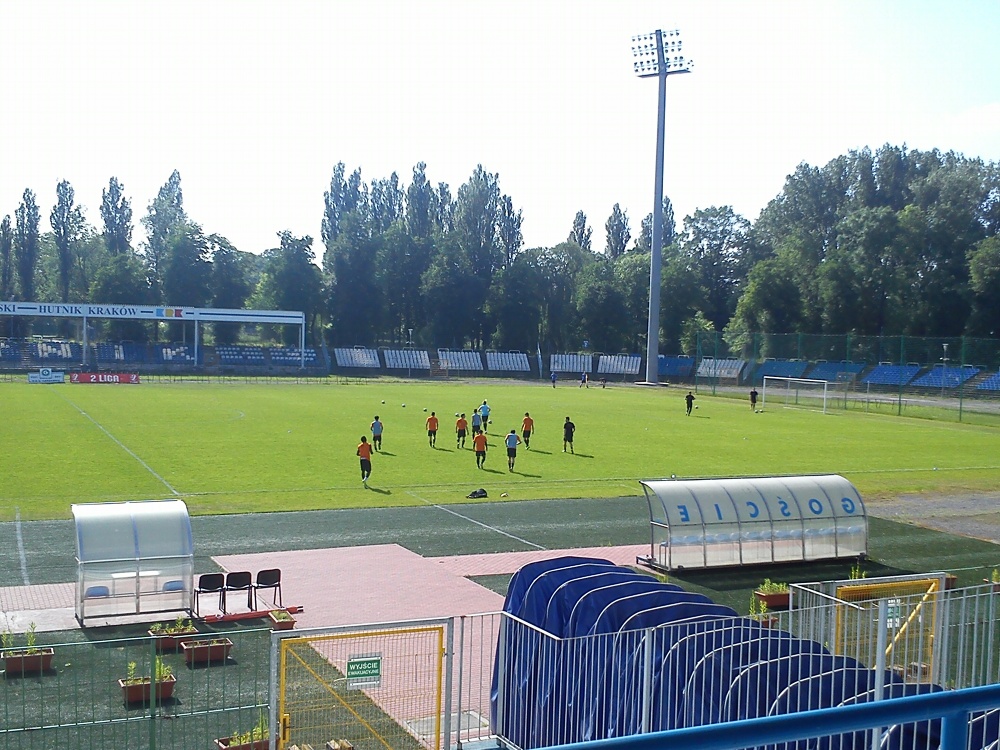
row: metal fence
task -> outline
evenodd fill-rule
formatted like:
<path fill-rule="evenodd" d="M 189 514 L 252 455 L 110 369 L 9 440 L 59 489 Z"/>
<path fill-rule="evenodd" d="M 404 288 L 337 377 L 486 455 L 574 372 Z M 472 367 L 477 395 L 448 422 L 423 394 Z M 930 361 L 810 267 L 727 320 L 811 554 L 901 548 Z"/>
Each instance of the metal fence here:
<path fill-rule="evenodd" d="M 10 649 L 5 650 L 5 672 L 0 682 L 0 747 L 4 750 L 70 750 L 107 748 L 201 750 L 212 746 L 212 740 L 251 730 L 267 713 L 270 658 L 268 629 L 203 633 L 189 643 L 202 643 L 202 649 L 174 647 L 160 651 L 157 638 L 138 638 L 65 643 L 38 647 L 52 650 L 51 663 L 43 669 L 10 661 Z M 134 681 L 141 692 L 143 678 L 157 674 L 158 667 L 162 680 L 157 687 L 158 700 L 140 699 L 130 702 L 118 680 Z M 144 688 L 148 697 L 152 689 L 148 681 Z"/>
<path fill-rule="evenodd" d="M 499 643 L 497 692 L 493 704 L 497 735 L 509 746 L 525 749 L 575 743 L 731 722 L 996 683 L 1000 664 L 997 601 L 992 585 L 954 591 L 945 589 L 945 575 L 887 582 L 851 581 L 834 583 L 829 594 L 821 584 L 793 589 L 793 610 L 761 613 L 754 618 L 704 619 L 645 629 L 569 639 L 559 638 L 516 618 L 504 615 Z M 840 737 L 834 742 L 796 744 L 796 749 L 891 748 L 895 750 L 928 750 L 940 744 L 940 724 L 926 722 L 886 728 L 873 738 L 867 733 Z M 1000 710 L 971 718 L 969 747 L 979 749 L 1000 738 Z"/>

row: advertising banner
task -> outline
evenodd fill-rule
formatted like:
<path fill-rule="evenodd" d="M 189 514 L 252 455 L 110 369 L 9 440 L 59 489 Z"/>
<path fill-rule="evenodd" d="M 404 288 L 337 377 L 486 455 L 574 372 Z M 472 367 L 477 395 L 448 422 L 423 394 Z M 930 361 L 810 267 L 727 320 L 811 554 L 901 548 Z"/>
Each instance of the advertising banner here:
<path fill-rule="evenodd" d="M 28 373 L 28 383 L 42 384 L 61 383 L 65 382 L 65 373 L 62 371 L 56 371 L 49 368 L 42 368 L 36 373 Z"/>
<path fill-rule="evenodd" d="M 70 378 L 70 383 L 96 383 L 119 384 L 140 384 L 140 376 L 136 373 L 71 373 Z"/>

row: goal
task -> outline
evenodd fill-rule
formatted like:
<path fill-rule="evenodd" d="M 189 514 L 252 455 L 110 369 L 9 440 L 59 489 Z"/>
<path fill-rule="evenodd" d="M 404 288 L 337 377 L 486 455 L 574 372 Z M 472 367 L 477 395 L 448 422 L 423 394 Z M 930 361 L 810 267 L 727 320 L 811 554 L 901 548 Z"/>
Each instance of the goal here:
<path fill-rule="evenodd" d="M 765 376 L 763 380 L 761 403 L 762 410 L 768 406 L 798 407 L 820 410 L 824 413 L 838 405 L 843 406 L 848 384 L 844 382 L 830 382 L 826 380 Z"/>

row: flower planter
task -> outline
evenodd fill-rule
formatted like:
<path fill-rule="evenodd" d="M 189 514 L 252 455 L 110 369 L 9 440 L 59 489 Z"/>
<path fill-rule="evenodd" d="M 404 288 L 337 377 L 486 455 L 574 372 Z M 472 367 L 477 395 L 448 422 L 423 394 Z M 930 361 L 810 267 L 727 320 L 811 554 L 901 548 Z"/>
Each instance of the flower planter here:
<path fill-rule="evenodd" d="M 51 670 L 54 653 L 53 648 L 40 648 L 29 654 L 26 649 L 17 649 L 1 652 L 6 675 L 39 674 Z"/>
<path fill-rule="evenodd" d="M 181 643 L 181 648 L 184 654 L 186 664 L 191 665 L 208 663 L 226 660 L 229 656 L 233 643 L 229 638 L 207 640 L 189 640 Z"/>
<path fill-rule="evenodd" d="M 763 617 L 758 617 L 754 618 L 760 623 L 761 627 L 771 629 L 777 629 L 779 626 L 779 619 L 776 617 L 771 617 L 765 616 Z"/>
<path fill-rule="evenodd" d="M 995 582 L 990 579 L 983 579 L 983 583 L 990 585 L 992 593 L 1000 593 L 1000 582 Z"/>
<path fill-rule="evenodd" d="M 282 610 L 276 611 L 268 611 L 268 617 L 272 630 L 286 630 L 293 629 L 295 625 L 295 619 Z M 276 616 L 276 612 L 280 612 L 284 613 L 284 619 L 278 619 Z"/>
<path fill-rule="evenodd" d="M 220 738 L 214 740 L 215 746 L 220 750 L 269 750 L 269 739 L 256 740 L 247 743 L 233 744 L 229 744 L 232 738 Z"/>
<path fill-rule="evenodd" d="M 771 610 L 777 610 L 788 609 L 790 600 L 790 592 L 786 591 L 780 592 L 770 592 L 766 593 L 759 590 L 755 590 L 754 595 Z"/>
<path fill-rule="evenodd" d="M 151 630 L 147 631 L 150 636 L 156 638 L 156 646 L 158 652 L 175 652 L 181 647 L 181 643 L 194 635 L 198 635 L 198 630 L 194 627 L 167 633 L 163 631 L 155 631 Z"/>
<path fill-rule="evenodd" d="M 138 678 L 133 681 L 119 679 L 118 683 L 122 690 L 124 702 L 128 704 L 142 703 L 149 704 L 152 690 L 152 678 Z M 176 677 L 172 675 L 167 678 L 156 682 L 155 697 L 157 701 L 167 700 L 172 698 L 176 681 Z"/>

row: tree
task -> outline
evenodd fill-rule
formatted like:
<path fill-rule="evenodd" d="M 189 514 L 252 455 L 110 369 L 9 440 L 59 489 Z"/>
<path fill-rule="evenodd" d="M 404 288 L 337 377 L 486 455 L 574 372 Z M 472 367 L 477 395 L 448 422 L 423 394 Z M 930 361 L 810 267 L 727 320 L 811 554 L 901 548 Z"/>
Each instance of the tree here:
<path fill-rule="evenodd" d="M 163 264 L 162 291 L 164 300 L 173 305 L 192 307 L 204 307 L 211 298 L 211 268 L 208 243 L 199 226 L 192 223 L 186 222 L 175 227 L 168 239 L 168 252 Z"/>
<path fill-rule="evenodd" d="M 345 166 L 343 162 L 338 162 L 333 171 L 329 190 L 324 193 L 324 211 L 321 227 L 321 238 L 325 247 L 329 248 L 341 233 L 341 224 L 346 214 L 367 207 L 367 188 L 362 181 L 360 169 L 355 169 L 349 177 L 345 179 Z"/>
<path fill-rule="evenodd" d="M 693 215 L 685 218 L 681 249 L 688 260 L 696 283 L 701 288 L 703 299 L 701 310 L 719 331 L 727 324 L 735 308 L 741 286 L 749 270 L 749 264 L 746 257 L 749 249 L 749 222 L 734 212 L 730 206 L 698 209 Z"/>
<path fill-rule="evenodd" d="M 57 184 L 57 201 L 50 214 L 50 223 L 52 227 L 57 254 L 58 270 L 58 291 L 60 301 L 69 303 L 71 276 L 75 263 L 75 247 L 81 236 L 84 225 L 83 209 L 75 204 L 75 192 L 68 181 L 63 180 Z"/>
<path fill-rule="evenodd" d="M 7 300 L 13 299 L 14 293 L 14 258 L 12 253 L 14 236 L 10 216 L 6 215 L 0 223 L 0 298 Z"/>
<path fill-rule="evenodd" d="M 484 303 L 495 273 L 505 265 L 505 252 L 500 242 L 499 234 L 501 195 L 498 183 L 498 175 L 487 171 L 479 164 L 470 179 L 459 188 L 454 208 L 454 233 L 460 249 L 469 260 L 470 276 L 468 282 L 478 303 L 469 309 L 471 343 L 475 348 L 483 341 L 490 326 L 485 317 Z"/>
<path fill-rule="evenodd" d="M 510 267 L 501 270 L 491 285 L 487 302 L 487 311 L 490 318 L 497 323 L 489 343 L 493 348 L 500 349 L 532 351 L 539 341 L 542 310 L 542 297 L 543 281 L 539 274 L 537 265 L 530 260 L 533 254 L 529 251 L 518 255 Z"/>
<path fill-rule="evenodd" d="M 672 204 L 669 198 L 664 196 L 662 207 L 662 243 L 661 248 L 671 246 L 676 241 L 676 223 Z M 641 222 L 640 234 L 634 244 L 633 251 L 650 252 L 652 245 L 652 224 L 653 214 L 649 213 Z"/>
<path fill-rule="evenodd" d="M 249 254 L 241 253 L 224 237 L 214 234 L 206 237 L 206 251 L 211 259 L 210 291 L 213 307 L 223 309 L 242 309 L 253 289 L 250 279 L 250 267 L 253 262 Z M 216 343 L 231 344 L 238 340 L 241 324 L 232 322 L 222 322 L 213 324 Z"/>
<path fill-rule="evenodd" d="M 148 282 L 147 269 L 141 260 L 129 253 L 109 256 L 106 263 L 95 272 L 89 296 L 92 301 L 105 304 L 149 304 L 151 300 L 151 293 Z M 144 321 L 112 319 L 101 323 L 105 328 L 107 339 L 143 341 L 148 339 L 147 325 Z"/>
<path fill-rule="evenodd" d="M 579 340 L 589 340 L 589 348 L 595 351 L 614 352 L 623 350 L 629 343 L 629 321 L 626 296 L 616 281 L 613 264 L 605 258 L 584 266 L 576 281 L 575 300 Z"/>
<path fill-rule="evenodd" d="M 522 223 L 522 212 L 519 208 L 515 213 L 513 206 L 512 199 L 504 194 L 500 202 L 497 234 L 504 258 L 503 268 L 509 268 L 513 263 L 516 257 L 521 250 L 523 243 L 523 237 L 521 229 Z"/>
<path fill-rule="evenodd" d="M 645 345 L 648 320 L 650 259 L 649 252 L 631 252 L 621 255 L 614 263 L 614 273 L 617 286 L 624 294 L 623 308 L 627 318 L 628 340 L 621 345 L 627 350 L 637 352 L 645 350 Z M 661 291 L 661 313 L 665 296 Z"/>
<path fill-rule="evenodd" d="M 108 188 L 102 191 L 101 215 L 104 225 L 104 240 L 109 253 L 113 255 L 125 254 L 131 251 L 132 222 L 133 216 L 130 203 L 123 193 L 123 187 L 115 176 L 109 179 Z"/>
<path fill-rule="evenodd" d="M 621 210 L 620 205 L 616 202 L 606 223 L 606 239 L 605 254 L 611 259 L 615 259 L 624 253 L 631 236 L 627 214 Z"/>
<path fill-rule="evenodd" d="M 574 218 L 572 228 L 566 241 L 574 242 L 583 249 L 588 251 L 592 251 L 592 228 L 588 227 L 586 214 L 582 210 L 578 210 Z"/>
<path fill-rule="evenodd" d="M 396 222 L 403 218 L 404 193 L 400 187 L 397 175 L 394 171 L 388 179 L 372 181 L 370 192 L 371 231 L 375 234 L 383 234 Z"/>
<path fill-rule="evenodd" d="M 15 254 L 17 273 L 22 301 L 35 301 L 35 278 L 39 256 L 39 232 L 40 214 L 34 193 L 29 189 L 25 189 L 22 200 L 15 213 L 16 224 L 15 247 Z"/>
<path fill-rule="evenodd" d="M 315 317 L 321 312 L 322 295 L 322 280 L 312 247 L 313 240 L 310 236 L 297 237 L 287 230 L 279 233 L 280 247 L 270 249 L 264 252 L 262 273 L 252 303 L 265 309 L 292 310 L 302 310 L 306 316 L 307 334 L 313 329 Z M 295 331 L 286 325 L 281 333 L 286 344 L 297 344 Z"/>
<path fill-rule="evenodd" d="M 474 333 L 474 324 L 470 316 L 464 312 L 479 307 L 482 303 L 482 297 L 469 282 L 473 272 L 468 254 L 459 247 L 457 238 L 450 235 L 442 238 L 438 246 L 438 251 L 421 280 L 421 292 L 426 303 L 426 332 L 429 340 L 459 349 Z M 460 315 L 455 311 L 463 311 Z"/>
<path fill-rule="evenodd" d="M 973 308 L 969 324 L 969 334 L 995 336 L 1000 332 L 1000 236 L 992 236 L 979 242 L 969 254 L 970 286 L 973 293 Z"/>
<path fill-rule="evenodd" d="M 147 241 L 144 254 L 154 302 L 165 302 L 162 287 L 163 266 L 168 256 L 170 239 L 180 225 L 187 221 L 183 206 L 183 198 L 180 173 L 175 169 L 167 181 L 160 189 L 156 198 L 149 204 L 146 216 L 142 221 L 147 233 Z"/>
<path fill-rule="evenodd" d="M 406 193 L 406 225 L 409 235 L 414 238 L 426 238 L 430 235 L 435 225 L 433 211 L 433 207 L 436 201 L 434 189 L 428 180 L 426 174 L 426 166 L 425 162 L 419 162 L 413 169 L 413 179 Z"/>

